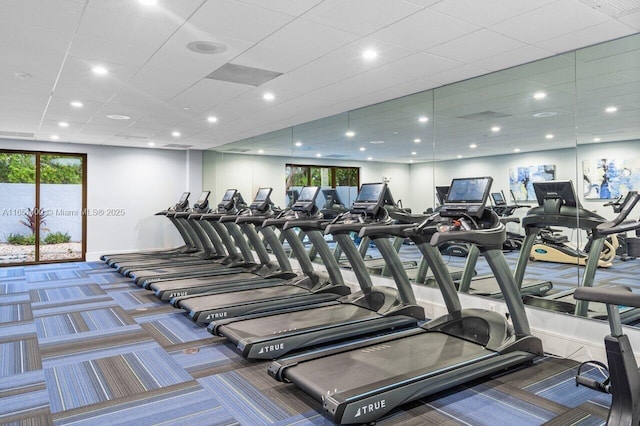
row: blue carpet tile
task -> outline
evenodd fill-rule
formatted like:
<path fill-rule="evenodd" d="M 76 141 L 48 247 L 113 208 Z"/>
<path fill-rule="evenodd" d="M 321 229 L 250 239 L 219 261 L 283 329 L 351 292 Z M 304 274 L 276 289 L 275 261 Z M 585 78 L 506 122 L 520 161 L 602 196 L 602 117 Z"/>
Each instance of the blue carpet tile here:
<path fill-rule="evenodd" d="M 141 289 L 102 262 L 74 263 L 0 268 L 0 424 L 113 425 L 330 425 L 331 421 L 323 415 L 321 403 L 312 399 L 294 385 L 277 382 L 266 374 L 268 362 L 250 362 L 240 356 L 234 346 L 222 338 L 210 335 L 204 327 L 189 320 L 185 313 L 157 300 L 151 292 Z M 377 422 L 380 426 L 430 424 L 447 425 L 561 425 L 566 424 L 599 425 L 604 423 L 610 398 L 586 388 L 576 388 L 573 381 L 577 363 L 548 357 L 536 361 L 532 367 L 503 373 L 412 402 L 395 410 Z M 576 267 L 534 262 L 528 275 L 542 274 L 569 288 L 575 285 Z M 640 270 L 637 261 L 619 265 L 598 275 L 604 280 L 617 283 L 634 280 Z M 408 246 L 401 252 L 420 260 L 415 247 Z M 463 266 L 464 258 L 446 258 L 450 265 Z M 478 273 L 489 272 L 483 259 L 479 259 Z M 514 266 L 517 253 L 508 255 L 510 265 Z"/>

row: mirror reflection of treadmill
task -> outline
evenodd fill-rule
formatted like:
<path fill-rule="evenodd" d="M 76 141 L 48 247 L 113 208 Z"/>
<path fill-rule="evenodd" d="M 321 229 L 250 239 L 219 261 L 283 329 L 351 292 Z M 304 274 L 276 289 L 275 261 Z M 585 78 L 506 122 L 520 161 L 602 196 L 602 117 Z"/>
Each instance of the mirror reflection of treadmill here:
<path fill-rule="evenodd" d="M 473 277 L 467 276 L 463 276 L 459 284 L 459 290 L 465 293 L 496 298 L 502 298 L 502 293 L 494 275 L 483 275 Z M 463 179 L 454 179 L 454 181 L 459 181 L 459 187 L 470 189 L 468 193 L 461 189 L 456 194 L 448 194 L 454 199 L 453 203 L 463 203 L 475 205 L 481 202 L 482 206 L 486 205 L 488 191 L 490 187 L 477 186 L 478 181 L 466 183 Z M 519 286 L 521 294 L 545 295 L 553 286 L 551 282 L 547 280 L 530 278 L 523 278 Z M 467 263 L 475 265 L 479 255 L 478 251 L 476 247 L 472 247 L 467 258 Z M 490 193 L 496 205 L 500 202 L 506 203 L 501 193 Z M 526 268 L 526 262 L 517 262 L 517 267 Z M 528 259 L 528 253 L 524 253 L 520 251 L 519 256 L 526 256 Z M 514 273 L 516 277 L 525 275 L 523 274 Z M 479 194 L 483 191 L 483 195 Z M 450 201 L 449 196 L 447 201 Z"/>

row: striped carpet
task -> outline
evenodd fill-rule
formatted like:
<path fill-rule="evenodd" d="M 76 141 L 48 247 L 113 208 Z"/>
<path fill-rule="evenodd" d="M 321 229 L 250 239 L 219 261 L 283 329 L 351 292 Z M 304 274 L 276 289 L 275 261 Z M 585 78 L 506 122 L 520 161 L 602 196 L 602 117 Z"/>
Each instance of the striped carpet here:
<path fill-rule="evenodd" d="M 330 425 L 330 421 L 322 415 L 321 405 L 292 385 L 276 382 L 266 374 L 267 362 L 249 362 L 238 355 L 233 346 L 221 338 L 211 336 L 207 331 L 167 304 L 159 302 L 148 292 L 137 287 L 101 262 L 0 268 L 0 424 L 109 425 L 119 424 L 224 425 Z M 609 396 L 574 386 L 575 362 L 547 357 L 527 368 L 475 382 L 405 405 L 376 423 L 380 425 L 593 425 L 604 424 Z M 564 274 L 558 270 L 551 273 L 558 276 Z"/>

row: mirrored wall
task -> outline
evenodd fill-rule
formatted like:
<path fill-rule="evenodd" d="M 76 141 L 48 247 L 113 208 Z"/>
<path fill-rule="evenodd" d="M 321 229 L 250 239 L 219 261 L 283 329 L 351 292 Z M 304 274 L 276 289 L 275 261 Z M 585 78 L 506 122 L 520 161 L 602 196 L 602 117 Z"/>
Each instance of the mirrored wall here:
<path fill-rule="evenodd" d="M 513 218 L 522 217 L 529 208 L 538 204 L 533 186 L 534 181 L 558 180 L 570 181 L 577 200 L 588 214 L 595 213 L 607 219 L 615 217 L 613 208 L 606 205 L 631 189 L 640 189 L 640 35 L 634 35 L 434 89 L 410 95 L 221 146 L 204 154 L 204 187 L 213 189 L 218 199 L 227 188 L 238 188 L 248 201 L 261 185 L 273 187 L 273 201 L 283 207 L 288 201 L 286 192 L 302 169 L 291 169 L 288 176 L 285 171 L 287 164 L 313 167 L 317 182 L 323 185 L 329 181 L 328 167 L 354 167 L 359 169 L 359 183 L 387 181 L 395 199 L 418 213 L 437 206 L 435 187 L 449 184 L 454 177 L 493 176 L 492 192 L 502 194 L 507 204 L 524 206 L 513 211 Z M 540 261 L 529 263 L 531 271 L 553 277 L 555 290 L 563 290 L 577 285 L 585 267 Z M 589 241 L 585 230 L 568 230 L 558 240 L 582 249 Z M 628 284 L 624 262 L 616 262 L 619 283 Z M 514 221 L 506 225 L 513 234 L 522 234 L 522 228 Z M 611 277 L 599 268 L 595 279 Z M 350 205 L 353 194 L 349 193 L 343 201 Z M 518 254 L 510 254 L 512 266 Z"/>

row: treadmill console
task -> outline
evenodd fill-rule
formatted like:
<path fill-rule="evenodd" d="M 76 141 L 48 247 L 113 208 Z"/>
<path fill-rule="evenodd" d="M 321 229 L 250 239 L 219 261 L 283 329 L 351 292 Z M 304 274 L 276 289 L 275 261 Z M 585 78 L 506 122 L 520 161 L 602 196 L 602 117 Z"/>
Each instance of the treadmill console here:
<path fill-rule="evenodd" d="M 505 206 L 507 205 L 506 201 L 503 196 L 504 195 L 500 192 L 491 192 L 491 197 L 493 201 L 494 206 L 498 207 Z"/>
<path fill-rule="evenodd" d="M 269 197 L 272 191 L 272 188 L 260 188 L 257 193 L 249 207 L 251 211 L 263 212 L 267 210 L 271 203 Z"/>
<path fill-rule="evenodd" d="M 546 213 L 559 213 L 561 206 L 575 207 L 577 208 L 581 207 L 576 197 L 572 182 L 573 181 L 557 181 L 533 182 L 533 186 L 538 204 L 543 207 Z"/>
<path fill-rule="evenodd" d="M 210 191 L 202 191 L 196 203 L 194 204 L 193 209 L 202 212 L 208 209 L 208 198 L 210 194 Z"/>
<path fill-rule="evenodd" d="M 220 210 L 230 210 L 234 205 L 234 196 L 236 195 L 237 191 L 236 189 L 228 189 L 225 193 L 221 201 L 218 205 L 217 208 Z"/>
<path fill-rule="evenodd" d="M 303 188 L 300 192 L 296 202 L 292 205 L 291 210 L 298 212 L 311 213 L 316 208 L 315 203 L 316 198 L 320 192 L 320 188 L 316 186 L 308 186 Z"/>
<path fill-rule="evenodd" d="M 395 205 L 394 201 L 391 195 L 386 183 L 367 183 L 362 185 L 356 199 L 352 205 L 349 213 L 358 214 L 362 214 L 366 216 L 377 216 L 381 208 L 386 205 Z"/>
<path fill-rule="evenodd" d="M 179 211 L 183 211 L 187 209 L 189 205 L 188 199 L 190 195 L 190 192 L 183 192 L 178 202 L 171 208 L 169 210 Z"/>
<path fill-rule="evenodd" d="M 453 179 L 444 204 L 439 211 L 441 217 L 456 217 L 467 216 L 480 218 L 484 211 L 493 179 L 490 177 L 477 177 L 475 178 L 461 178 Z"/>

